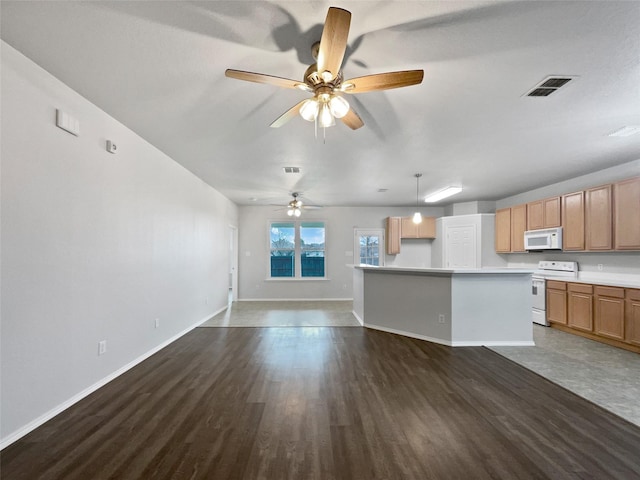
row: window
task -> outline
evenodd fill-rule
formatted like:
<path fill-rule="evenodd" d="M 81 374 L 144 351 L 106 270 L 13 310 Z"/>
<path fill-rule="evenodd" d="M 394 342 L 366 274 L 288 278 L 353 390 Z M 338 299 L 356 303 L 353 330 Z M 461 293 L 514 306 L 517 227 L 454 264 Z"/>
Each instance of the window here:
<path fill-rule="evenodd" d="M 325 278 L 325 227 L 323 222 L 275 222 L 270 224 L 270 278 Z"/>
<path fill-rule="evenodd" d="M 384 229 L 356 229 L 355 232 L 354 259 L 354 263 L 359 264 L 378 266 L 384 266 L 384 254 L 382 247 L 384 244 Z"/>

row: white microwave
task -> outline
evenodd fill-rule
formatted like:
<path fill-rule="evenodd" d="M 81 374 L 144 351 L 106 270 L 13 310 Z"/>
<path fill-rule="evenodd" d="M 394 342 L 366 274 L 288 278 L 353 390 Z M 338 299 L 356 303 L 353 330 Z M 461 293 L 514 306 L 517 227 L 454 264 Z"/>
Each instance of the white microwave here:
<path fill-rule="evenodd" d="M 524 238 L 525 250 L 531 251 L 548 250 L 562 250 L 562 227 L 558 227 L 555 228 L 525 231 Z"/>

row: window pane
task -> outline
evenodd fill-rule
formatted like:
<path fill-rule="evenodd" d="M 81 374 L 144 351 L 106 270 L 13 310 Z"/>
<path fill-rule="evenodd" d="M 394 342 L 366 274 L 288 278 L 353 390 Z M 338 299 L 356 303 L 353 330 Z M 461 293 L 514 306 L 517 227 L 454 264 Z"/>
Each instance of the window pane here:
<path fill-rule="evenodd" d="M 295 270 L 295 259 L 293 250 L 289 252 L 277 251 L 273 251 L 272 249 L 270 263 L 271 277 L 293 277 Z"/>
<path fill-rule="evenodd" d="M 325 230 L 323 222 L 302 222 L 300 228 L 301 266 L 301 273 L 302 277 L 325 277 Z"/>
<path fill-rule="evenodd" d="M 380 266 L 380 235 L 359 235 L 360 259 L 361 264 Z"/>
<path fill-rule="evenodd" d="M 295 225 L 292 223 L 272 223 L 270 233 L 270 265 L 271 277 L 294 277 L 295 273 Z"/>

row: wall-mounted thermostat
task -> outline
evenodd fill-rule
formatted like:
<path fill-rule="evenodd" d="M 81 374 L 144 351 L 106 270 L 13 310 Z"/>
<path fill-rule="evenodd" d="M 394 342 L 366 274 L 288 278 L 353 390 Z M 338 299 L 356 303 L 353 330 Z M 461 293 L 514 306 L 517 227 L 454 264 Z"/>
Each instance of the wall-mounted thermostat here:
<path fill-rule="evenodd" d="M 106 145 L 106 150 L 111 153 L 114 154 L 116 153 L 117 148 L 116 144 L 111 141 L 112 140 L 107 140 Z"/>

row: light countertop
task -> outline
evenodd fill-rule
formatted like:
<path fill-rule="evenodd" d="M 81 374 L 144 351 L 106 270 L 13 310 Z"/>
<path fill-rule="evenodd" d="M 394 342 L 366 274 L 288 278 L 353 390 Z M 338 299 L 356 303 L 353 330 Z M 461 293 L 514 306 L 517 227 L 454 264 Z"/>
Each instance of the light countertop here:
<path fill-rule="evenodd" d="M 508 268 L 494 267 L 467 269 L 426 268 L 422 267 L 412 267 L 386 266 L 382 267 L 366 265 L 348 265 L 354 268 L 365 270 L 379 271 L 398 272 L 436 274 L 494 274 L 532 274 L 534 269 L 518 268 Z"/>

